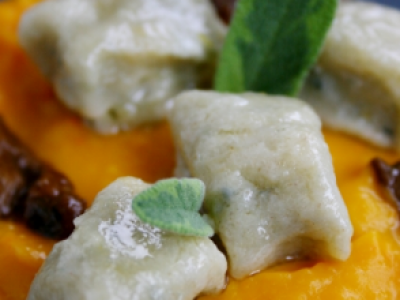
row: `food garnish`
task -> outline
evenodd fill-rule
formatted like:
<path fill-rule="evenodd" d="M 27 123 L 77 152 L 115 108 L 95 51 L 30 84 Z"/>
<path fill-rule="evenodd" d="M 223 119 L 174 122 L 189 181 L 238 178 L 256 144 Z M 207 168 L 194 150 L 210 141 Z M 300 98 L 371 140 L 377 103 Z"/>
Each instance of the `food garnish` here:
<path fill-rule="evenodd" d="M 385 161 L 380 158 L 376 158 L 371 161 L 371 165 L 374 169 L 377 181 L 385 190 L 387 195 L 394 201 L 398 208 L 400 208 L 400 162 L 397 162 L 392 165 L 387 164 Z"/>
<path fill-rule="evenodd" d="M 72 184 L 65 176 L 41 161 L 24 145 L 9 131 L 4 122 L 0 120 L 0 165 L 1 169 L 0 192 L 0 218 L 10 217 L 14 216 L 21 217 L 29 228 L 42 235 L 56 239 L 62 239 L 68 237 L 72 232 L 74 228 L 73 220 L 84 212 L 86 208 L 86 202 L 76 195 Z"/>
<path fill-rule="evenodd" d="M 237 2 L 237 0 L 211 0 L 215 6 L 221 19 L 226 23 L 229 24 Z"/>
<path fill-rule="evenodd" d="M 24 206 L 20 203 L 22 198 L 26 197 L 27 190 L 34 180 L 39 176 L 41 168 L 41 164 L 31 151 L 20 142 L 11 132 L 6 126 L 2 119 L 0 121 L 0 163 L 1 169 L 0 192 L 0 217 L 9 217 Z"/>
<path fill-rule="evenodd" d="M 213 229 L 199 213 L 204 198 L 205 190 L 205 185 L 201 180 L 191 178 L 177 179 L 173 178 L 159 181 L 147 189 L 136 196 L 133 200 L 132 207 L 137 216 L 143 221 L 164 230 L 182 235 L 195 236 L 212 236 L 214 233 Z"/>
<path fill-rule="evenodd" d="M 86 202 L 76 195 L 73 185 L 64 175 L 45 164 L 42 169 L 39 177 L 33 183 L 30 188 L 26 199 L 23 217 L 28 227 L 42 235 L 56 239 L 65 239 L 74 231 L 74 219 L 83 214 L 86 208 Z"/>
<path fill-rule="evenodd" d="M 215 89 L 224 92 L 237 92 L 250 91 L 293 96 L 298 92 L 309 69 L 316 60 L 323 44 L 324 38 L 331 24 L 335 14 L 337 0 L 242 0 L 237 3 L 233 19 L 230 24 L 230 29 L 226 38 L 220 58 L 215 79 Z"/>

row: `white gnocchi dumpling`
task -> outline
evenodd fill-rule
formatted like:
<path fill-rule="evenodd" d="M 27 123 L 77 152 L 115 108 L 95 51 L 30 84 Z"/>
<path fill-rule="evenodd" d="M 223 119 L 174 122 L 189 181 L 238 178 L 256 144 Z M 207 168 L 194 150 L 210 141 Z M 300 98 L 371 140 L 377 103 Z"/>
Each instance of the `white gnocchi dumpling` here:
<path fill-rule="evenodd" d="M 353 134 L 380 146 L 400 149 L 400 11 L 373 3 L 354 1 L 346 1 L 340 4 L 336 18 L 326 40 L 319 62 L 311 72 L 299 97 L 313 106 L 326 126 Z"/>
<path fill-rule="evenodd" d="M 168 99 L 183 90 L 205 85 L 212 77 L 216 56 L 222 44 L 227 28 L 219 19 L 210 1 L 205 0 L 47 0 L 38 4 L 24 14 L 20 23 L 19 34 L 20 43 L 54 85 L 56 93 L 66 105 L 80 114 L 92 125 L 101 132 L 110 133 L 142 124 L 159 120 L 165 117 L 165 104 Z"/>
<path fill-rule="evenodd" d="M 337 187 L 330 154 L 321 132 L 321 126 L 319 118 L 307 104 L 298 100 L 283 97 L 249 93 L 239 95 L 210 92 L 191 91 L 183 93 L 174 99 L 169 118 L 173 134 L 179 154 L 179 174 L 189 174 L 204 181 L 206 188 L 204 208 L 215 223 L 216 231 L 226 248 L 229 264 L 229 271 L 232 277 L 239 279 L 285 260 L 289 257 L 306 257 L 343 260 L 347 259 L 350 254 L 353 230 L 345 204 Z"/>
<path fill-rule="evenodd" d="M 117 180 L 99 193 L 90 209 L 84 214 L 75 220 L 76 229 L 69 239 L 56 244 L 31 285 L 28 300 L 168 300 L 191 300 L 200 294 L 217 292 L 224 288 L 227 265 L 225 257 L 209 238 L 181 236 L 167 233 L 150 225 L 141 222 L 133 212 L 131 206 L 133 197 L 150 186 L 139 180 L 128 176 Z"/>

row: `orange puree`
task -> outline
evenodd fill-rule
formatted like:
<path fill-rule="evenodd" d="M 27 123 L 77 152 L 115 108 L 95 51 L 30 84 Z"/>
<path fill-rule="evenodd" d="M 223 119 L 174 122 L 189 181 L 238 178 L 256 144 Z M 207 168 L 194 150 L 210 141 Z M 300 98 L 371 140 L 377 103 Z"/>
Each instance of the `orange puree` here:
<path fill-rule="evenodd" d="M 163 123 L 114 136 L 100 136 L 85 127 L 79 119 L 57 102 L 50 87 L 19 47 L 16 38 L 16 30 L 20 14 L 36 1 L 32 0 L 9 0 L 0 3 L 0 110 L 6 122 L 19 137 L 41 157 L 66 174 L 72 180 L 81 196 L 91 202 L 97 192 L 119 176 L 130 175 L 139 177 L 150 182 L 171 175 L 174 164 L 174 151 L 167 123 Z M 226 290 L 220 295 L 200 298 L 207 299 L 376 299 L 397 299 L 400 294 L 400 245 L 397 240 L 398 214 L 393 204 L 384 199 L 376 184 L 368 162 L 377 155 L 391 162 L 400 157 L 386 151 L 377 149 L 348 136 L 326 131 L 325 135 L 333 156 L 339 186 L 347 205 L 355 229 L 351 257 L 345 262 L 292 262 L 268 270 L 241 281 L 230 280 Z M 0 300 L 22 300 L 26 297 L 30 283 L 54 242 L 35 235 L 15 220 L 0 221 Z"/>

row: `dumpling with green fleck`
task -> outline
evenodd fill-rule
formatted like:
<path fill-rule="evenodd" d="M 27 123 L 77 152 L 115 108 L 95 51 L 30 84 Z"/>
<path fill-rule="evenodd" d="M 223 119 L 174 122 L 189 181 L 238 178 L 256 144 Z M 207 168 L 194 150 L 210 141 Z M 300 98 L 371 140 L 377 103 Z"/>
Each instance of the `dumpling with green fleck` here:
<path fill-rule="evenodd" d="M 330 153 L 322 135 L 320 119 L 308 105 L 296 99 L 252 93 L 238 94 L 226 94 L 211 92 L 192 91 L 183 93 L 175 98 L 169 116 L 174 139 L 180 155 L 179 173 L 189 173 L 205 182 L 206 190 L 204 209 L 215 222 L 215 229 L 226 249 L 230 268 L 229 271 L 232 276 L 239 279 L 285 260 L 288 256 L 343 260 L 349 257 L 353 230 L 346 207 L 336 184 Z"/>
<path fill-rule="evenodd" d="M 55 90 L 61 101 L 78 113 L 99 131 L 109 133 L 165 118 L 165 104 L 168 99 L 183 90 L 198 87 L 207 87 L 213 74 L 215 59 L 224 39 L 226 27 L 218 17 L 210 0 L 47 0 L 37 4 L 23 15 L 19 28 L 19 37 L 20 43 L 48 79 L 54 84 Z"/>
<path fill-rule="evenodd" d="M 398 10 L 372 3 L 357 1 L 345 1 L 339 5 L 336 18 L 328 35 L 318 63 L 311 72 L 301 93 L 300 97 L 312 105 L 320 116 L 325 126 L 358 136 L 380 146 L 392 148 L 400 152 L 400 14 Z"/>
<path fill-rule="evenodd" d="M 68 239 L 55 245 L 33 282 L 27 300 L 47 300 L 51 299 L 68 300 L 191 300 L 200 294 L 215 293 L 224 288 L 227 265 L 226 259 L 209 238 L 184 236 L 166 232 L 139 220 L 131 208 L 133 198 L 151 186 L 138 179 L 127 177 L 118 179 L 98 194 L 91 208 L 75 221 L 76 229 Z"/>

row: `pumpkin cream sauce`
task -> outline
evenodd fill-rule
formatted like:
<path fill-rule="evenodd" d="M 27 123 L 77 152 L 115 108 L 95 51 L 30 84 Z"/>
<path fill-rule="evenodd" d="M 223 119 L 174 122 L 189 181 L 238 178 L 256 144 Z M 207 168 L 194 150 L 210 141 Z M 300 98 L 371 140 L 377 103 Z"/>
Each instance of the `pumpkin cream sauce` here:
<path fill-rule="evenodd" d="M 149 182 L 170 176 L 174 166 L 174 151 L 168 125 L 163 123 L 114 136 L 101 136 L 88 129 L 80 120 L 57 102 L 50 87 L 19 47 L 16 38 L 16 31 L 20 14 L 36 1 L 30 0 L 10 0 L 0 3 L 0 111 L 7 124 L 37 155 L 67 175 L 75 185 L 78 194 L 91 203 L 96 193 L 118 177 L 128 175 L 139 177 Z M 400 156 L 371 146 L 356 139 L 325 130 L 325 137 L 331 150 L 339 188 L 347 205 L 355 232 L 352 243 L 352 255 L 346 262 L 293 262 L 281 265 L 239 281 L 230 279 L 225 291 L 221 295 L 204 297 L 200 299 L 345 299 L 397 299 L 400 292 L 400 247 L 397 230 L 399 217 L 394 204 L 385 199 L 375 180 L 373 172 L 368 163 L 375 157 L 380 157 L 391 163 L 397 160 Z M 55 242 L 35 235 L 16 220 L 2 220 L 0 224 L 0 300 L 22 300 L 26 298 L 31 281 Z"/>

